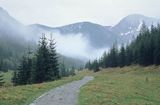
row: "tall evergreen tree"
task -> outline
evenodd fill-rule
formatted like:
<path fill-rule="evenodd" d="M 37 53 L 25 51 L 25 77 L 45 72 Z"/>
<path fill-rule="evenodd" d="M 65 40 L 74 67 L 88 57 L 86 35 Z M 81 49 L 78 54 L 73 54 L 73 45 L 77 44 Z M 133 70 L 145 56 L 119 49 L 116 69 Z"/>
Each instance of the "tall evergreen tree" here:
<path fill-rule="evenodd" d="M 3 86 L 4 82 L 5 84 L 3 77 L 3 76 L 0 71 L 0 86 Z"/>
<path fill-rule="evenodd" d="M 19 83 L 18 77 L 18 73 L 16 69 L 13 73 L 12 81 L 13 85 L 18 85 Z"/>
<path fill-rule="evenodd" d="M 31 55 L 31 51 L 29 49 L 27 53 L 27 54 L 24 55 L 20 64 L 16 71 L 14 71 L 14 75 L 13 76 L 12 81 L 14 84 L 15 85 L 24 85 L 32 82 L 31 79 L 32 65 L 32 59 L 30 53 Z"/>
<path fill-rule="evenodd" d="M 133 63 L 132 60 L 133 59 L 133 55 L 131 50 L 128 45 L 126 48 L 126 54 L 125 61 L 125 65 L 129 66 L 130 65 Z"/>
<path fill-rule="evenodd" d="M 91 70 L 91 64 L 90 60 L 86 63 L 85 68 Z"/>
<path fill-rule="evenodd" d="M 101 65 L 103 65 L 101 66 L 105 68 L 109 65 L 107 64 L 108 62 L 107 61 L 108 57 L 105 51 L 104 53 L 101 59 L 102 59 Z"/>
<path fill-rule="evenodd" d="M 27 61 L 26 56 L 23 56 L 21 63 L 18 68 L 16 72 L 15 70 L 14 77 L 12 78 L 13 82 L 16 82 L 13 84 L 18 85 L 22 85 L 27 84 Z"/>
<path fill-rule="evenodd" d="M 109 60 L 108 58 L 109 67 L 117 67 L 118 65 L 117 56 L 118 54 L 118 50 L 114 44 L 108 56 Z"/>
<path fill-rule="evenodd" d="M 55 44 L 56 44 L 53 39 L 51 34 L 51 37 L 49 45 L 49 62 L 48 66 L 49 64 L 49 69 L 46 75 L 48 78 L 48 80 L 55 80 L 60 78 L 59 68 L 58 65 L 59 67 L 58 63 L 58 59 L 55 48 Z"/>
<path fill-rule="evenodd" d="M 39 44 L 36 55 L 37 61 L 36 60 L 36 65 L 35 76 L 36 74 L 35 79 L 35 81 L 38 83 L 45 82 L 43 81 L 48 81 L 48 76 L 46 76 L 46 72 L 47 74 L 49 70 L 49 50 L 47 45 L 48 43 L 47 44 L 47 40 L 44 33 L 40 39 Z"/>
<path fill-rule="evenodd" d="M 119 64 L 117 64 L 121 67 L 124 67 L 125 66 L 126 56 L 126 52 L 124 46 L 122 45 L 120 50 L 118 60 L 119 58 Z"/>
<path fill-rule="evenodd" d="M 92 68 L 94 72 L 98 72 L 100 69 L 99 70 L 99 65 L 97 60 L 94 60 L 92 66 Z"/>
<path fill-rule="evenodd" d="M 158 24 L 156 33 L 155 34 L 155 39 L 154 37 L 155 41 L 155 48 L 153 56 L 154 55 L 153 61 L 155 65 L 160 65 L 160 25 Z"/>

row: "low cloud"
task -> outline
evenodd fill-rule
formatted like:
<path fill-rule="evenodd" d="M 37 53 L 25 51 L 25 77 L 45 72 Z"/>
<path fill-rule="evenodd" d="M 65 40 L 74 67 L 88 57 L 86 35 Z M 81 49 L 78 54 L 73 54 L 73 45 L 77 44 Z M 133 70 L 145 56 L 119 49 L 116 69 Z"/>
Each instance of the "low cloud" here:
<path fill-rule="evenodd" d="M 77 34 L 72 34 L 62 35 L 58 32 L 54 32 L 52 35 L 56 42 L 56 48 L 57 52 L 61 54 L 69 57 L 76 58 L 83 60 L 93 60 L 93 59 L 101 57 L 101 55 L 105 52 L 103 51 L 108 51 L 108 48 L 96 49 L 90 46 L 89 40 L 82 34 L 81 33 Z"/>

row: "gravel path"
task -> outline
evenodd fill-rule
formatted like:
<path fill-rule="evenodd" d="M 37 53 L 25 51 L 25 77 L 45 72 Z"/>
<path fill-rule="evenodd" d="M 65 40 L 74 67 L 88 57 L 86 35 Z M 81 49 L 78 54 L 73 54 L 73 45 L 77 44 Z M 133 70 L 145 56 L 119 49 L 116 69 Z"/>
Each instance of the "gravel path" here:
<path fill-rule="evenodd" d="M 37 99 L 31 104 L 29 105 L 76 105 L 77 100 L 80 87 L 84 85 L 88 82 L 94 79 L 95 78 L 91 76 L 87 76 L 82 79 L 83 80 L 76 81 L 69 83 L 66 84 L 56 88 L 52 90 L 41 96 Z"/>

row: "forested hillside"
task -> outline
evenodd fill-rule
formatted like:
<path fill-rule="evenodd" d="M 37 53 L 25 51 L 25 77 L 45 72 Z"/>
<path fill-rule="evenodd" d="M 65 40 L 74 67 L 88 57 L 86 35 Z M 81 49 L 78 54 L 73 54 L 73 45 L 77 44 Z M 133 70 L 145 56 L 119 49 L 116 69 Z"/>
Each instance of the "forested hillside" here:
<path fill-rule="evenodd" d="M 105 52 L 101 58 L 102 59 L 99 59 L 98 63 L 94 63 L 98 60 L 96 60 L 92 62 L 89 61 L 86 65 L 87 68 L 96 70 L 99 68 L 96 66 L 105 67 L 103 68 L 112 67 L 118 67 L 128 66 L 134 64 L 138 64 L 143 66 L 154 65 L 159 65 L 160 63 L 160 27 L 159 23 L 156 27 L 152 25 L 150 29 L 144 24 L 143 24 L 139 34 L 138 36 L 133 42 L 126 46 L 122 45 L 121 48 L 118 48 L 116 44 L 114 44 L 110 51 L 107 53 Z"/>
<path fill-rule="evenodd" d="M 15 36 L 4 34 L 0 34 L 0 71 L 16 70 L 19 64 L 22 57 L 26 52 L 27 54 L 27 50 L 29 49 L 33 51 L 31 52 L 35 52 L 37 47 L 37 46 L 36 42 L 32 41 L 28 41 L 24 39 L 25 38 L 19 36 Z M 83 66 L 84 64 L 84 62 L 78 59 L 70 58 L 71 57 L 66 57 L 62 55 L 59 54 L 58 57 L 60 63 L 64 62 L 64 64 L 65 64 L 67 68 L 71 68 L 73 65 L 75 68 L 79 68 Z"/>
<path fill-rule="evenodd" d="M 27 48 L 32 46 L 34 49 L 35 45 L 33 42 L 28 42 L 24 40 L 24 39 L 20 37 L 16 37 L 5 35 L 0 35 L 0 71 L 15 70 L 17 65 L 18 65 L 20 59 Z"/>

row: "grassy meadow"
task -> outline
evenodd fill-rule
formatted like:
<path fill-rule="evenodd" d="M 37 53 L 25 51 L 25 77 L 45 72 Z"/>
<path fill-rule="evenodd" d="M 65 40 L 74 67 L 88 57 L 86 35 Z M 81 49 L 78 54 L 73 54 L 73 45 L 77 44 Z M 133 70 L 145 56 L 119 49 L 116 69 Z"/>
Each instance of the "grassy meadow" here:
<path fill-rule="evenodd" d="M 84 86 L 82 87 L 80 92 L 78 101 L 78 105 L 160 105 L 160 67 L 158 66 L 143 67 L 137 66 L 129 66 L 131 67 L 117 68 L 112 68 L 104 69 L 99 72 L 93 73 L 89 71 L 84 71 L 77 74 L 76 76 L 63 78 L 61 80 L 50 82 L 38 84 L 20 86 L 16 86 L 14 87 L 9 85 L 5 87 L 0 88 L 0 105 L 27 105 L 44 93 L 54 88 L 69 82 L 83 78 L 86 75 L 91 75 L 95 77 L 95 79 Z M 12 72 L 4 73 L 5 77 L 6 84 L 11 84 L 10 80 Z"/>
<path fill-rule="evenodd" d="M 85 72 L 81 72 L 75 76 L 71 77 L 62 78 L 61 80 L 53 81 L 54 82 L 49 82 L 38 84 L 29 85 L 19 86 L 14 86 L 16 87 L 10 86 L 0 88 L 0 105 L 27 105 L 34 101 L 35 99 L 44 93 L 50 90 L 51 89 L 52 89 L 59 86 L 72 81 L 81 79 L 86 75 L 90 74 L 90 72 L 86 71 Z M 9 77 L 10 79 L 9 74 L 11 77 L 11 74 L 9 73 L 5 73 L 5 81 L 8 81 L 9 83 Z"/>
<path fill-rule="evenodd" d="M 80 92 L 78 105 L 160 105 L 160 67 L 152 66 L 148 67 L 132 66 L 131 67 L 117 68 L 109 68 L 93 74 L 95 77 L 95 79 L 86 85 L 81 88 L 81 92 Z"/>

